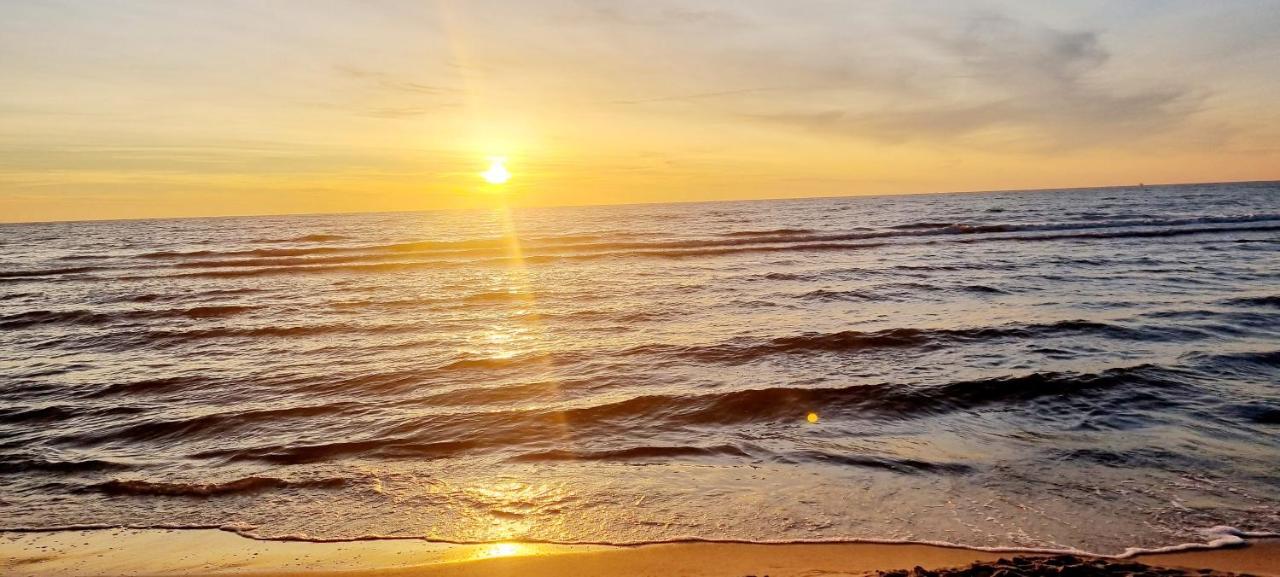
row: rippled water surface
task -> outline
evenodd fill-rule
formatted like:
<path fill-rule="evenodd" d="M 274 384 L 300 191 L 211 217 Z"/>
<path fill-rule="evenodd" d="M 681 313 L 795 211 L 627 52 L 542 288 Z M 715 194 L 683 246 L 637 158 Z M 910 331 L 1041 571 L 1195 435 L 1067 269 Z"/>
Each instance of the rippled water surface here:
<path fill-rule="evenodd" d="M 1280 183 L 1091 190 L 405 214 L 342 215 L 3 225 L 0 235 L 0 528 L 47 528 L 77 525 L 225 526 L 263 537 L 424 536 L 437 539 L 635 542 L 689 537 L 745 540 L 904 539 L 1103 551 L 1204 540 L 1196 531 L 1219 524 L 1257 531 L 1280 531 Z"/>

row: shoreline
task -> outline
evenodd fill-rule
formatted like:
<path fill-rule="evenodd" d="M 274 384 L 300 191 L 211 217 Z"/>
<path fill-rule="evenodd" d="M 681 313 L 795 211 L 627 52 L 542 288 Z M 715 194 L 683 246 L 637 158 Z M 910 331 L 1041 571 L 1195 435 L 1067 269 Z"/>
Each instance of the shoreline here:
<path fill-rule="evenodd" d="M 799 540 L 770 540 L 722 539 L 691 537 L 662 540 L 629 542 L 601 541 L 556 541 L 519 538 L 479 541 L 443 539 L 404 535 L 370 535 L 330 538 L 295 535 L 263 536 L 256 534 L 252 528 L 232 525 L 161 525 L 149 526 L 94 524 L 36 527 L 0 528 L 0 539 L 26 534 L 58 534 L 73 533 L 90 534 L 98 532 L 152 533 L 197 532 L 206 531 L 227 533 L 251 541 L 285 543 L 302 543 L 334 545 L 375 542 L 422 542 L 443 546 L 489 546 L 499 543 L 518 543 L 531 546 L 564 547 L 630 548 L 661 545 L 687 545 L 700 544 L 738 545 L 913 545 L 1011 555 L 1049 556 L 1066 555 L 1121 561 L 1145 556 L 1214 550 L 1244 546 L 1256 542 L 1280 542 L 1280 533 L 1247 531 L 1228 526 L 1217 526 L 1201 530 L 1207 541 L 1148 547 L 1128 547 L 1119 553 L 1103 553 L 1071 548 L 1041 548 L 1025 546 L 982 546 L 942 541 L 869 538 L 842 538 Z"/>
<path fill-rule="evenodd" d="M 517 541 L 476 544 L 447 543 L 411 537 L 328 542 L 254 539 L 228 529 L 98 529 L 49 531 L 0 531 L 0 569 L 6 576 L 73 576 L 252 575 L 271 577 L 320 574 L 351 577 L 498 575 L 519 575 L 523 577 L 653 575 L 722 576 L 769 575 L 776 577 L 807 575 L 854 575 L 921 567 L 930 570 L 1017 556 L 1043 557 L 1057 552 L 1016 549 L 991 550 L 946 544 L 859 542 L 770 543 L 689 541 L 628 545 L 530 543 Z M 1280 538 L 1253 538 L 1247 543 L 1131 555 L 1125 557 L 1072 554 L 1089 559 L 1118 560 L 1190 570 L 1207 570 L 1280 577 Z"/>

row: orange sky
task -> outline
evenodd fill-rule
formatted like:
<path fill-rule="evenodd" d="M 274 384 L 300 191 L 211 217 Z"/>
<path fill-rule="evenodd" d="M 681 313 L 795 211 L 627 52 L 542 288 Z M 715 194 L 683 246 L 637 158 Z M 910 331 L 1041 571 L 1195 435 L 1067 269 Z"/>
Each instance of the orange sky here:
<path fill-rule="evenodd" d="M 592 204 L 1034 188 L 1280 178 L 1280 36 L 1280 4 L 1272 2 L 976 3 L 787 2 L 395 1 L 283 1 L 273 2 L 20 2 L 0 7 L 0 221 L 401 210 L 486 206 L 499 195 L 516 205 Z M 505 156 L 514 178 L 498 188 L 479 178 L 490 156 Z"/>

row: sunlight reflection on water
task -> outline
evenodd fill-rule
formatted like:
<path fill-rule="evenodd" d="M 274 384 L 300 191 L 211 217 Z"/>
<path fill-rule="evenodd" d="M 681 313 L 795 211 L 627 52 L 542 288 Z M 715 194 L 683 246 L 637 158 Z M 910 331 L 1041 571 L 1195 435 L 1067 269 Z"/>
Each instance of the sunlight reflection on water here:
<path fill-rule="evenodd" d="M 250 527 L 256 536 L 421 536 L 456 541 L 646 541 L 688 537 L 745 539 L 918 538 L 984 545 L 1109 547 L 1183 542 L 1205 525 L 1277 526 L 1276 411 L 1280 186 L 1235 184 L 1152 189 L 572 208 L 468 213 L 337 215 L 0 226 L 6 266 L 0 272 L 0 395 L 0 479 L 7 483 L 0 516 L 14 527 L 95 524 Z"/>

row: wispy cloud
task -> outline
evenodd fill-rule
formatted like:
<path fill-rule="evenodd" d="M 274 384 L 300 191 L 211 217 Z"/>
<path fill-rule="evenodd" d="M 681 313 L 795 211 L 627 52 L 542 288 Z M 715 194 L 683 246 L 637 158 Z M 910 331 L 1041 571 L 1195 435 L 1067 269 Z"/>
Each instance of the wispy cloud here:
<path fill-rule="evenodd" d="M 604 104 L 639 104 L 665 102 L 684 102 L 760 93 L 776 91 L 790 91 L 795 89 L 790 87 L 757 87 L 685 94 L 629 99 L 622 99 L 605 101 Z"/>
<path fill-rule="evenodd" d="M 666 2 L 623 2 L 600 0 L 581 0 L 578 4 L 583 17 L 599 21 L 607 24 L 635 26 L 703 25 L 716 26 L 738 26 L 746 24 L 747 20 L 739 13 L 729 9 L 700 6 L 692 7 Z"/>
<path fill-rule="evenodd" d="M 333 69 L 341 76 L 366 82 L 371 87 L 387 91 L 403 93 L 431 95 L 449 95 L 458 93 L 461 89 L 443 84 L 426 83 L 399 78 L 391 74 L 353 66 L 341 65 L 334 65 Z"/>
<path fill-rule="evenodd" d="M 394 119 L 409 118 L 416 117 L 438 112 L 459 106 L 457 103 L 444 103 L 434 106 L 381 107 L 369 109 L 364 113 L 368 116 L 379 118 Z"/>
<path fill-rule="evenodd" d="M 328 108 L 348 110 L 364 116 L 387 119 L 399 119 L 416 117 L 448 110 L 460 106 L 462 91 L 446 84 L 427 83 L 398 77 L 392 74 L 360 67 L 344 65 L 334 65 L 333 70 L 341 77 L 359 82 L 368 90 L 376 93 L 372 99 L 361 99 L 365 101 L 372 100 L 376 104 L 362 104 L 324 105 Z"/>
<path fill-rule="evenodd" d="M 1107 141 L 1139 138 L 1175 129 L 1203 106 L 1207 91 L 1187 84 L 1128 85 L 1104 79 L 1100 74 L 1111 56 L 1096 31 L 1062 30 L 1014 20 L 1003 16 L 975 16 L 956 31 L 917 32 L 917 38 L 942 58 L 937 62 L 920 62 L 915 65 L 940 72 L 934 76 L 916 75 L 916 83 L 899 85 L 893 103 L 875 107 L 841 106 L 839 102 L 816 102 L 806 109 L 748 113 L 753 117 L 809 129 L 892 143 L 972 139 L 982 135 L 988 144 L 1044 148 L 1069 148 Z"/>

